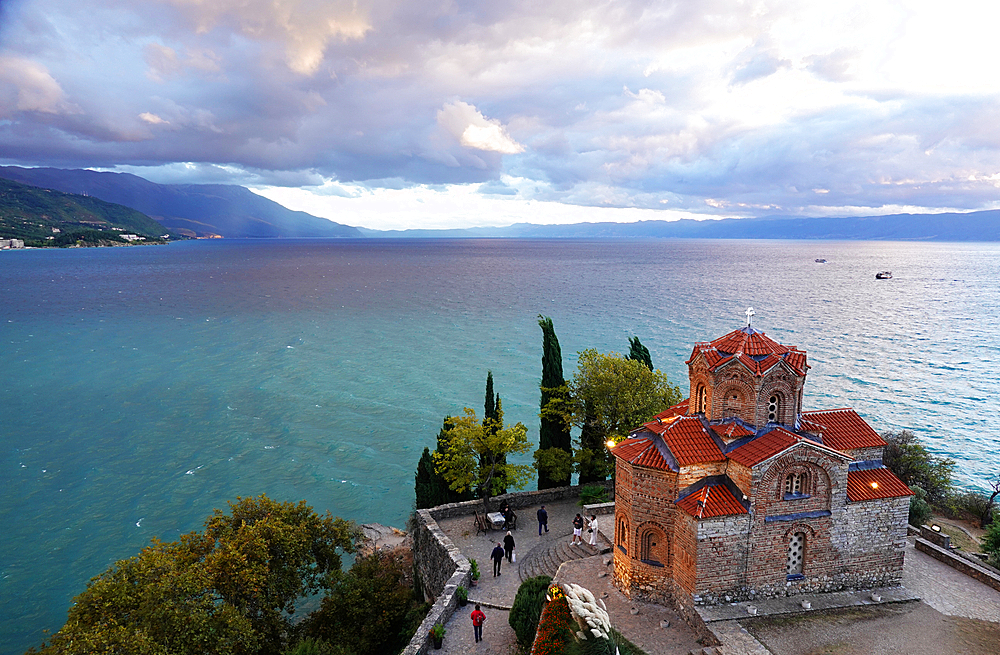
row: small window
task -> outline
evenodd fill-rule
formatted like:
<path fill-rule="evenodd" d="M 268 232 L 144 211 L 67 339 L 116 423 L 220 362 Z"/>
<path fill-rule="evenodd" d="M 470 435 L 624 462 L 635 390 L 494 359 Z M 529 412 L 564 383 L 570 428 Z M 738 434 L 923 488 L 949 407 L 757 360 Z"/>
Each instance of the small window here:
<path fill-rule="evenodd" d="M 781 400 L 779 394 L 772 394 L 768 401 L 768 422 L 779 422 L 780 420 Z"/>
<path fill-rule="evenodd" d="M 662 564 L 656 557 L 657 539 L 657 535 L 655 531 L 650 529 L 645 531 L 640 538 L 640 560 L 647 564 L 658 566 L 662 566 Z"/>
<path fill-rule="evenodd" d="M 627 537 L 628 535 L 628 521 L 623 517 L 618 520 L 616 535 L 616 544 L 623 553 L 627 555 L 628 551 Z"/>
<path fill-rule="evenodd" d="M 808 475 L 804 472 L 796 472 L 788 475 L 785 479 L 784 492 L 785 496 L 803 496 L 808 495 Z"/>
<path fill-rule="evenodd" d="M 799 576 L 803 574 L 803 568 L 805 544 L 805 533 L 801 532 L 797 532 L 792 534 L 789 540 L 786 567 L 786 574 L 789 576 Z"/>
<path fill-rule="evenodd" d="M 707 391 L 704 385 L 698 385 L 696 392 L 696 413 L 705 414 L 707 410 Z"/>

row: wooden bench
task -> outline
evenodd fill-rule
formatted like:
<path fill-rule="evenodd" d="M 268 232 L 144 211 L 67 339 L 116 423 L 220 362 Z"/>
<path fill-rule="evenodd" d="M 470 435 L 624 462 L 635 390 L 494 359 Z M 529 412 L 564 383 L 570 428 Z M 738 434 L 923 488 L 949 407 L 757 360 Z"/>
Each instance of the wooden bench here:
<path fill-rule="evenodd" d="M 487 533 L 492 530 L 492 526 L 486 516 L 480 512 L 476 511 L 474 515 L 475 526 L 477 531 L 476 534 L 480 532 Z"/>

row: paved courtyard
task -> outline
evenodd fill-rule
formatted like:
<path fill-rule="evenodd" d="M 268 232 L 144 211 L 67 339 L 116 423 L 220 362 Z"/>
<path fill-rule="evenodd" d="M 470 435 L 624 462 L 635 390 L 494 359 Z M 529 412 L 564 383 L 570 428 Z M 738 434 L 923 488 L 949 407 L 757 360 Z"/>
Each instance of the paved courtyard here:
<path fill-rule="evenodd" d="M 802 653 L 855 655 L 866 653 L 966 653 L 970 655 L 1000 652 L 1000 593 L 914 549 L 912 538 L 907 547 L 903 583 L 908 592 L 922 601 L 834 609 L 782 616 L 723 621 L 711 625 L 725 644 L 719 651 L 728 655 L 798 655 Z M 692 630 L 673 611 L 657 605 L 631 601 L 612 586 L 607 554 L 599 554 L 596 549 L 568 549 L 574 515 L 582 510 L 573 499 L 547 505 L 550 532 L 538 535 L 534 507 L 518 509 L 519 530 L 513 531 L 518 563 L 503 563 L 500 577 L 493 577 L 489 554 L 505 532 L 476 533 L 472 516 L 441 520 L 438 524 L 467 557 L 477 559 L 483 578 L 470 592 L 470 605 L 457 611 L 448 623 L 442 654 L 479 653 L 486 655 L 516 655 L 515 636 L 508 623 L 508 611 L 522 579 L 536 573 L 541 553 L 576 558 L 562 564 L 558 581 L 580 584 L 605 601 L 616 629 L 651 655 L 684 655 L 701 649 Z M 488 618 L 484 628 L 484 642 L 475 644 L 469 615 L 474 601 L 480 601 Z M 611 532 L 613 517 L 608 515 L 598 517 L 602 532 Z"/>

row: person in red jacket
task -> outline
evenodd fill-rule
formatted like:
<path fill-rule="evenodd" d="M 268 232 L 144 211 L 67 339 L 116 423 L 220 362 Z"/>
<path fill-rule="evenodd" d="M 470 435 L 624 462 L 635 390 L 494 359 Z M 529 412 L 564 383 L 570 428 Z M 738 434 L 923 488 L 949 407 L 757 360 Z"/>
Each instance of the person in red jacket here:
<path fill-rule="evenodd" d="M 475 641 L 478 642 L 482 641 L 482 636 L 483 624 L 486 619 L 485 615 L 481 610 L 479 604 L 475 604 L 475 609 L 471 614 L 472 623 L 474 628 Z"/>

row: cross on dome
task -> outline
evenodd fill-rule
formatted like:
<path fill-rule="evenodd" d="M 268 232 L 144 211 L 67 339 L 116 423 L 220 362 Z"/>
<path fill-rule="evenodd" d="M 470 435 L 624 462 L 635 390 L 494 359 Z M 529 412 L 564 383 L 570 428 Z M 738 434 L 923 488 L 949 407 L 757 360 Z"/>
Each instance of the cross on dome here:
<path fill-rule="evenodd" d="M 753 307 L 748 307 L 745 313 L 747 318 L 747 327 L 752 329 L 752 319 L 755 314 Z"/>

